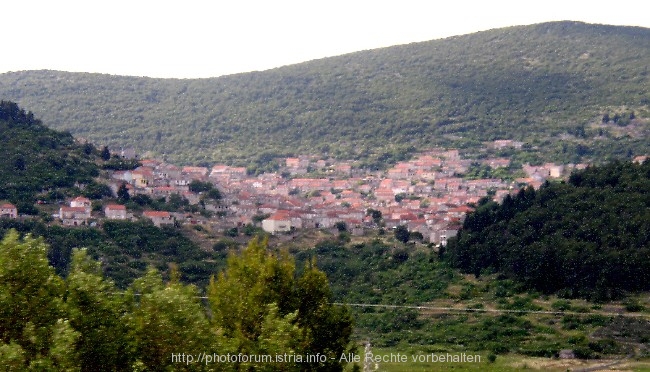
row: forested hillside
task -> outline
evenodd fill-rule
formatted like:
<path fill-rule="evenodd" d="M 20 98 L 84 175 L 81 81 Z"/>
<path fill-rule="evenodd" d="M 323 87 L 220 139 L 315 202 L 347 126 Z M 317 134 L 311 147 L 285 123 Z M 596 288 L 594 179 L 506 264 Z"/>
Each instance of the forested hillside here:
<path fill-rule="evenodd" d="M 650 291 L 650 161 L 640 164 L 615 162 L 601 167 L 594 167 L 572 174 L 568 183 L 547 184 L 536 191 L 530 188 L 521 191 L 514 197 L 507 196 L 501 205 L 489 201 L 468 215 L 456 239 L 451 239 L 445 255 L 452 265 L 477 276 L 496 272 L 521 282 L 529 289 L 549 294 L 556 293 L 566 297 L 584 297 L 600 300 L 618 298 L 627 292 Z"/>
<path fill-rule="evenodd" d="M 97 226 L 74 229 L 52 222 L 52 212 L 59 213 L 59 208 L 65 199 L 83 195 L 93 200 L 98 209 L 102 209 L 102 200 L 113 197 L 113 193 L 100 177 L 100 168 L 112 168 L 134 164 L 117 158 L 101 159 L 99 150 L 89 143 L 81 144 L 75 141 L 70 133 L 49 129 L 30 112 L 9 101 L 0 101 L 0 200 L 8 200 L 17 206 L 19 214 L 33 215 L 33 218 L 0 218 L 0 236 L 12 230 L 38 237 L 43 237 L 50 246 L 48 253 L 49 263 L 61 274 L 68 273 L 73 249 L 88 248 L 88 252 L 93 258 L 102 260 L 102 272 L 122 288 L 127 287 L 136 278 L 144 275 L 149 265 L 166 272 L 170 263 L 175 263 L 184 282 L 207 285 L 209 277 L 225 264 L 225 253 L 207 252 L 185 236 L 180 229 L 170 228 L 159 229 L 147 221 L 103 221 Z M 173 211 L 180 209 L 179 205 L 157 201 L 147 197 L 140 200 L 149 202 L 148 207 L 155 209 L 168 208 Z M 129 206 L 133 211 L 141 206 L 132 201 Z"/>
<path fill-rule="evenodd" d="M 5 199 L 17 204 L 19 213 L 36 213 L 33 206 L 37 194 L 57 189 L 61 191 L 73 187 L 75 183 L 90 183 L 93 177 L 99 176 L 99 168 L 94 161 L 98 156 L 98 152 L 93 145 L 83 145 L 76 143 L 70 133 L 57 131 L 47 128 L 31 111 L 27 112 L 14 103 L 7 101 L 0 101 L 0 175 L 0 200 Z"/>
<path fill-rule="evenodd" d="M 184 235 L 181 229 L 173 228 L 159 228 L 145 221 L 105 221 L 101 227 L 86 227 L 79 229 L 47 224 L 32 220 L 22 221 L 3 219 L 0 223 L 0 235 L 5 235 L 11 230 L 37 237 L 42 237 L 49 246 L 47 254 L 50 264 L 59 274 L 64 275 L 69 271 L 73 249 L 86 248 L 90 257 L 102 261 L 102 273 L 120 288 L 125 288 L 137 278 L 143 276 L 149 267 L 155 267 L 165 275 L 174 264 L 183 282 L 205 286 L 217 270 L 224 267 L 226 259 L 226 252 L 206 252 Z"/>
<path fill-rule="evenodd" d="M 16 72 L 0 75 L 0 96 L 30 107 L 52 126 L 112 147 L 131 146 L 141 152 L 150 150 L 178 163 L 224 162 L 260 168 L 274 156 L 317 152 L 344 158 L 363 159 L 368 165 L 377 165 L 404 156 L 415 150 L 440 145 L 474 151 L 486 140 L 514 139 L 526 142 L 537 157 L 525 158 L 563 162 L 593 157 L 622 157 L 650 152 L 647 140 L 650 96 L 650 78 L 646 61 L 650 60 L 650 29 L 556 22 L 492 30 L 463 36 L 349 54 L 265 71 L 206 79 L 158 79 L 47 71 Z"/>

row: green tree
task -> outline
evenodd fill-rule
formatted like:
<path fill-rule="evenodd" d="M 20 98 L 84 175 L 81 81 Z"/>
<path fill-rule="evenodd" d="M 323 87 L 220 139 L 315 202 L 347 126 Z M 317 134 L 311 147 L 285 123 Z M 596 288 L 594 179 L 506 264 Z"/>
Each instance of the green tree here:
<path fill-rule="evenodd" d="M 409 233 L 409 240 L 416 240 L 422 242 L 424 238 L 423 234 L 421 232 L 417 231 L 414 231 Z"/>
<path fill-rule="evenodd" d="M 133 354 L 127 338 L 128 329 L 124 317 L 127 309 L 123 296 L 116 288 L 113 283 L 104 279 L 101 274 L 101 268 L 98 262 L 91 260 L 85 249 L 73 251 L 70 271 L 66 279 L 66 306 L 71 325 L 76 331 L 80 332 L 80 336 L 76 341 L 82 371 L 106 371 L 125 370 L 129 368 L 132 362 Z"/>
<path fill-rule="evenodd" d="M 647 280 L 638 280 L 649 276 L 650 226 L 650 202 L 647 197 L 650 191 L 650 164 L 634 164 L 630 162 L 614 162 L 608 165 L 591 167 L 571 174 L 568 183 L 546 183 L 537 190 L 530 187 L 521 190 L 514 196 L 506 196 L 501 204 L 490 201 L 480 204 L 473 213 L 468 214 L 458 235 L 450 240 L 445 254 L 451 265 L 479 276 L 482 271 L 497 272 L 520 282 L 527 288 L 549 294 L 560 293 L 565 296 L 603 300 L 621 297 L 625 291 L 642 291 L 648 289 Z"/>
<path fill-rule="evenodd" d="M 4 366 L 5 371 L 24 371 L 26 363 L 26 358 L 25 353 L 21 346 L 16 343 L 17 342 L 12 341 L 11 343 L 0 344 L 0 365 Z"/>
<path fill-rule="evenodd" d="M 401 242 L 406 243 L 408 242 L 410 238 L 410 234 L 407 227 L 403 225 L 400 225 L 395 228 L 394 233 L 396 239 Z"/>
<path fill-rule="evenodd" d="M 64 288 L 63 282 L 48 263 L 46 253 L 47 247 L 41 238 L 37 239 L 27 236 L 21 240 L 17 232 L 11 229 L 0 243 L 0 360 L 11 365 L 21 365 L 20 369 L 47 369 L 70 370 L 76 363 L 76 355 L 74 351 L 74 343 L 78 335 L 64 319 L 65 315 L 62 300 Z"/>
<path fill-rule="evenodd" d="M 171 211 L 179 210 L 180 209 L 189 205 L 189 204 L 188 200 L 183 197 L 178 193 L 172 193 L 169 197 L 167 202 L 168 208 Z"/>
<path fill-rule="evenodd" d="M 91 199 L 101 199 L 104 197 L 110 197 L 113 195 L 111 190 L 109 186 L 105 184 L 92 181 L 88 184 L 84 190 L 83 195 Z"/>
<path fill-rule="evenodd" d="M 262 214 L 257 214 L 252 217 L 252 220 L 253 224 L 258 225 L 264 220 L 270 217 L 270 214 L 266 213 Z"/>
<path fill-rule="evenodd" d="M 110 152 L 107 146 L 104 146 L 101 152 L 101 156 L 102 160 L 106 161 L 110 160 L 111 156 Z"/>
<path fill-rule="evenodd" d="M 117 195 L 118 201 L 122 203 L 123 204 L 129 201 L 130 199 L 130 195 L 126 186 L 126 183 L 122 183 L 119 187 L 117 191 Z"/>
<path fill-rule="evenodd" d="M 223 328 L 225 336 L 239 338 L 239 349 L 251 352 L 259 336 L 261 329 L 260 319 L 264 319 L 267 309 L 266 304 L 277 303 L 281 314 L 286 315 L 293 306 L 286 304 L 292 297 L 293 263 L 287 260 L 279 260 L 266 253 L 266 245 L 253 238 L 240 257 L 233 255 L 229 256 L 227 269 L 219 274 L 216 279 L 212 279 L 208 288 L 208 294 L 215 323 Z M 272 288 L 266 287 L 272 284 Z"/>
<path fill-rule="evenodd" d="M 351 350 L 350 339 L 352 332 L 352 319 L 348 307 L 332 305 L 332 294 L 326 275 L 315 266 L 315 261 L 311 261 L 308 265 L 301 277 L 296 282 L 296 294 L 298 306 L 298 314 L 297 323 L 300 327 L 302 332 L 302 353 L 313 355 L 320 354 L 325 356 L 324 361 L 314 361 L 308 364 L 308 370 L 333 371 L 342 370 L 343 365 L 337 359 L 344 353 Z"/>
<path fill-rule="evenodd" d="M 216 188 L 214 188 L 206 192 L 205 197 L 206 195 L 206 198 L 214 200 L 220 200 L 222 197 L 221 192 Z"/>
<path fill-rule="evenodd" d="M 253 239 L 240 256 L 230 255 L 226 270 L 211 280 L 208 290 L 208 295 L 213 316 L 213 327 L 222 331 L 225 336 L 233 340 L 237 352 L 253 354 L 274 352 L 301 355 L 308 353 L 327 355 L 327 362 L 309 364 L 288 362 L 284 366 L 259 364 L 238 366 L 239 369 L 256 368 L 272 370 L 342 370 L 337 357 L 349 347 L 352 321 L 348 309 L 331 306 L 331 294 L 326 276 L 314 267 L 308 267 L 300 278 L 296 279 L 294 262 L 287 253 L 273 254 L 267 251 L 267 242 Z M 330 361 L 329 356 L 337 358 Z"/>
<path fill-rule="evenodd" d="M 87 155 L 90 155 L 96 150 L 93 144 L 88 142 L 84 144 L 82 148 L 83 149 L 83 153 Z"/>
<path fill-rule="evenodd" d="M 127 292 L 131 305 L 128 323 L 130 330 L 129 337 L 133 343 L 136 355 L 136 365 L 142 365 L 148 370 L 180 370 L 205 367 L 197 365 L 188 365 L 172 362 L 172 353 L 182 353 L 198 355 L 203 352 L 212 351 L 223 354 L 229 351 L 224 345 L 223 339 L 216 333 L 211 333 L 205 309 L 199 301 L 199 293 L 194 286 L 187 286 L 178 282 L 178 275 L 175 270 L 172 274 L 172 282 L 164 284 L 160 273 L 153 268 L 148 271 L 144 277 L 136 280 Z"/>
<path fill-rule="evenodd" d="M 202 192 L 206 192 L 211 190 L 214 188 L 213 184 L 209 182 L 205 182 L 197 180 L 192 180 L 189 184 L 189 191 L 195 192 L 197 193 Z"/>
<path fill-rule="evenodd" d="M 379 224 L 383 218 L 382 213 L 381 211 L 370 208 L 369 210 L 368 208 L 366 215 L 368 215 L 372 217 L 373 221 L 375 224 Z"/>

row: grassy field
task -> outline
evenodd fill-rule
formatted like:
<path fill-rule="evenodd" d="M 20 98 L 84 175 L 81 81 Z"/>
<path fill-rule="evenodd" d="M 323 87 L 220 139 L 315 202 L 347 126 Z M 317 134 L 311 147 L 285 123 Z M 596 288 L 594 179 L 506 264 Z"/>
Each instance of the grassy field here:
<path fill-rule="evenodd" d="M 418 246 L 401 246 L 388 234 L 348 243 L 333 238 L 319 243 L 308 252 L 299 249 L 309 245 L 300 238 L 286 242 L 283 247 L 296 254 L 299 268 L 308 259 L 315 259 L 331 281 L 336 302 L 349 303 L 355 320 L 354 340 L 360 345 L 370 340 L 377 355 L 388 354 L 389 358 L 378 363 L 380 370 L 395 371 L 456 370 L 491 370 L 502 371 L 527 369 L 567 371 L 604 365 L 631 355 L 632 359 L 615 367 L 633 365 L 633 370 L 642 370 L 650 364 L 638 362 L 636 358 L 650 361 L 650 295 L 641 292 L 615 301 L 596 302 L 575 298 L 567 298 L 526 291 L 516 282 L 496 275 L 465 275 L 451 270 L 433 254 L 422 252 Z M 463 353 L 481 355 L 480 362 L 433 361 L 425 356 L 446 354 L 459 355 Z M 558 357 L 562 350 L 570 350 L 577 359 L 561 361 Z M 398 352 L 406 353 L 406 360 L 396 361 L 389 356 Z M 326 237 L 322 235 L 308 237 L 314 239 Z M 424 359 L 412 359 L 421 354 Z M 364 354 L 362 346 L 357 353 Z"/>
<path fill-rule="evenodd" d="M 449 355 L 461 359 L 463 353 L 454 352 L 450 353 L 430 352 L 426 350 L 411 349 L 406 351 L 395 348 L 371 348 L 373 357 L 384 361 L 377 363 L 371 363 L 372 371 L 394 372 L 441 371 L 519 371 L 523 370 L 556 371 L 576 371 L 603 366 L 606 371 L 650 371 L 650 359 L 636 360 L 625 360 L 618 364 L 607 367 L 606 366 L 617 361 L 613 359 L 587 360 L 571 359 L 567 360 L 554 358 L 537 358 L 511 354 L 497 356 L 494 361 L 489 361 L 489 354 L 484 352 L 465 352 L 465 359 L 469 360 L 471 355 L 481 361 L 469 362 L 441 360 L 441 358 L 449 358 Z M 363 348 L 360 348 L 360 353 L 363 354 Z M 436 358 L 439 362 L 433 362 Z"/>

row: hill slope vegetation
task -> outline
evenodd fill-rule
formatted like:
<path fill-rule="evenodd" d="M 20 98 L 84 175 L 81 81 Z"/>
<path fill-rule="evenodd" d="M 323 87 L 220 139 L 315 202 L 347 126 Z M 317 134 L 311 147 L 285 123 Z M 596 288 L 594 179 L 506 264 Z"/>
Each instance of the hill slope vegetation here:
<path fill-rule="evenodd" d="M 33 112 L 27 112 L 11 101 L 0 101 L 0 173 L 3 177 L 0 181 L 0 200 L 5 199 L 17 204 L 20 213 L 34 213 L 33 205 L 37 194 L 55 189 L 64 190 L 72 187 L 77 183 L 91 183 L 92 178 L 99 175 L 99 168 L 95 161 L 98 157 L 98 151 L 91 145 L 82 145 L 76 142 L 70 133 L 55 131 L 44 126 L 40 120 L 35 118 Z"/>
<path fill-rule="evenodd" d="M 585 297 L 600 300 L 620 297 L 624 292 L 649 291 L 650 264 L 650 161 L 640 164 L 615 162 L 602 167 L 594 167 L 572 174 L 568 183 L 547 184 L 537 191 L 531 188 L 522 190 L 514 197 L 507 196 L 501 205 L 491 202 L 485 203 L 467 217 L 456 239 L 451 239 L 446 255 L 452 264 L 462 270 L 477 275 L 495 272 L 522 282 L 529 289 L 549 294 L 556 293 L 570 297 Z"/>
<path fill-rule="evenodd" d="M 32 108 L 52 126 L 112 147 L 129 146 L 167 156 L 170 161 L 186 163 L 226 162 L 259 168 L 275 156 L 318 152 L 338 157 L 361 159 L 374 166 L 432 145 L 452 146 L 474 151 L 484 140 L 515 139 L 527 142 L 546 160 L 577 161 L 584 157 L 609 155 L 619 157 L 648 152 L 647 123 L 637 118 L 648 118 L 650 84 L 646 61 L 650 60 L 650 29 L 565 22 L 556 22 L 527 26 L 511 27 L 444 39 L 349 54 L 265 71 L 205 79 L 159 79 L 45 71 L 0 74 L 0 96 Z"/>

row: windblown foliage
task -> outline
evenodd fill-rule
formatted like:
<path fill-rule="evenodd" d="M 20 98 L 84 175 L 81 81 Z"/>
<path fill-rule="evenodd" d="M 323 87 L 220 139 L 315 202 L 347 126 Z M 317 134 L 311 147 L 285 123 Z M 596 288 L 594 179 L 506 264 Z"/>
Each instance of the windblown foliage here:
<path fill-rule="evenodd" d="M 226 270 L 212 281 L 207 291 L 215 320 L 223 325 L 222 332 L 227 337 L 239 336 L 236 348 L 238 353 L 262 355 L 288 352 L 303 355 L 325 354 L 324 360 L 302 361 L 301 370 L 340 370 L 342 366 L 339 360 L 341 354 L 350 351 L 349 341 L 352 333 L 352 321 L 348 309 L 332 304 L 332 295 L 326 275 L 311 264 L 297 278 L 294 273 L 296 269 L 293 259 L 285 253 L 278 257 L 266 252 L 267 244 L 254 238 L 240 256 L 231 256 Z M 271 363 L 270 367 L 281 369 L 287 366 Z"/>
<path fill-rule="evenodd" d="M 311 268 L 296 279 L 293 262 L 286 257 L 278 258 L 265 253 L 266 246 L 254 240 L 241 257 L 231 257 L 228 268 L 210 287 L 210 306 L 200 301 L 198 288 L 178 282 L 178 274 L 172 270 L 170 281 L 165 283 L 158 271 L 152 268 L 125 291 L 118 290 L 113 283 L 103 278 L 98 263 L 90 259 L 84 250 L 74 250 L 70 274 L 63 280 L 48 263 L 46 255 L 47 248 L 42 239 L 27 237 L 20 239 L 17 232 L 11 230 L 0 243 L 0 365 L 11 371 L 95 371 L 140 370 L 245 371 L 255 370 L 318 371 L 341 371 L 345 365 L 338 361 L 338 355 L 348 350 L 351 332 L 351 319 L 347 309 L 332 305 L 327 278 L 317 269 Z M 251 356 L 250 360 L 214 361 L 214 355 L 240 355 Z M 299 359 L 308 353 L 326 355 L 327 359 L 314 362 Z M 269 355 L 272 359 L 261 361 L 253 359 L 252 355 Z M 275 359 L 277 355 L 284 355 L 283 361 Z"/>

